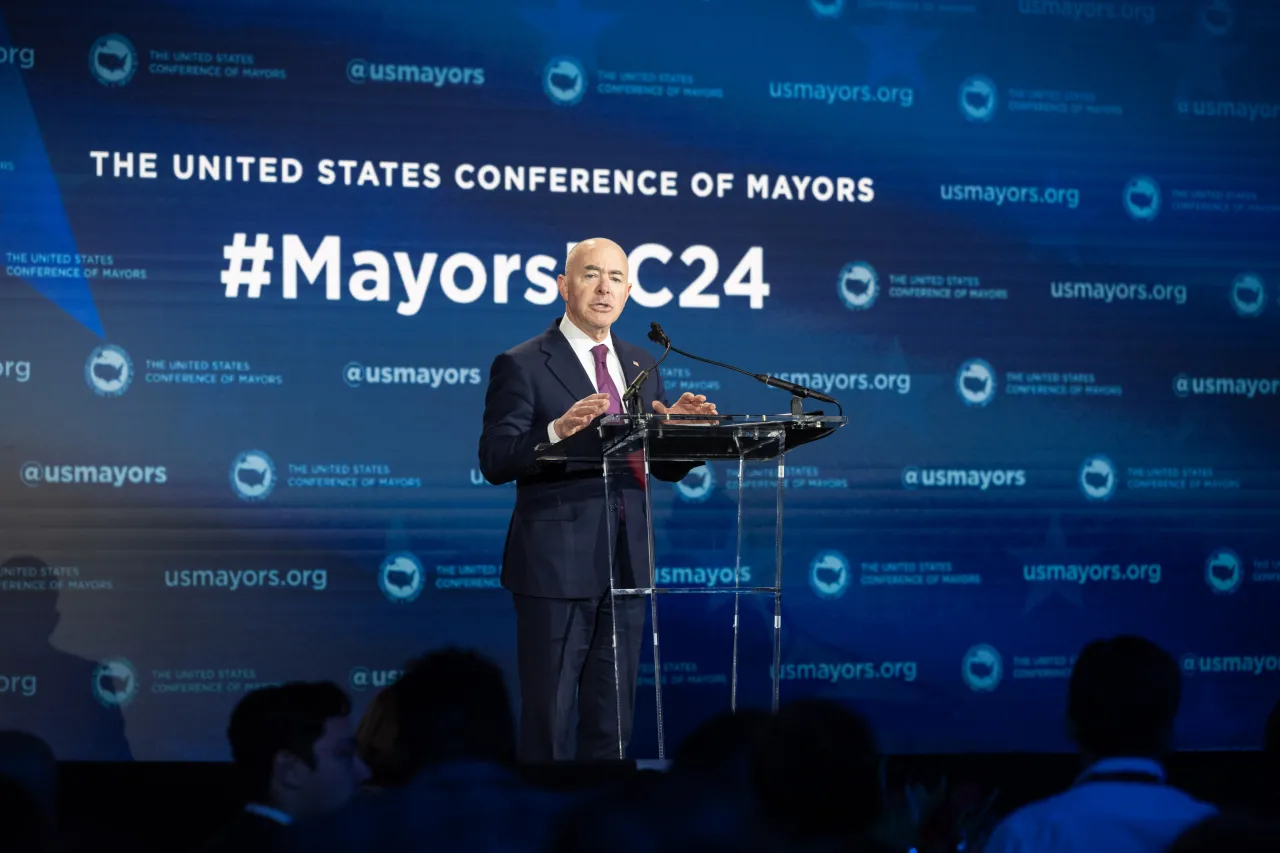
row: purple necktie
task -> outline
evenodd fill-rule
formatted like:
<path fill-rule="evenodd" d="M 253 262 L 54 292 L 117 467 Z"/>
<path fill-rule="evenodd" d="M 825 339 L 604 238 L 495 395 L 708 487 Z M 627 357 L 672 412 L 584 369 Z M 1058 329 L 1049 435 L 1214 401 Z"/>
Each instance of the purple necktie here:
<path fill-rule="evenodd" d="M 598 393 L 609 393 L 609 403 L 605 414 L 619 414 L 623 412 L 621 402 L 621 395 L 612 379 L 607 366 L 608 348 L 605 344 L 599 344 L 591 348 L 595 361 L 596 382 Z M 642 452 L 636 451 L 628 454 L 628 462 L 632 472 L 638 482 L 644 487 L 645 481 Z"/>
<path fill-rule="evenodd" d="M 622 414 L 621 396 L 610 375 L 607 365 L 608 347 L 604 344 L 598 344 L 591 349 L 595 360 L 595 370 L 598 393 L 608 393 L 610 398 L 606 414 Z"/>

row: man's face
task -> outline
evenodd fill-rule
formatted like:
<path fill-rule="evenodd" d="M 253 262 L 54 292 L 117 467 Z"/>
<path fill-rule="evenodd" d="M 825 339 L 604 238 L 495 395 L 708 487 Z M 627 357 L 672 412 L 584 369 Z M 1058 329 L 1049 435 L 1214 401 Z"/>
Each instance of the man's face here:
<path fill-rule="evenodd" d="M 566 304 L 566 311 L 570 319 L 585 331 L 605 331 L 620 317 L 630 291 L 627 257 L 620 247 L 610 241 L 593 239 L 577 246 L 568 260 L 565 273 L 557 277 L 559 291 Z"/>
<path fill-rule="evenodd" d="M 362 783 L 369 777 L 369 771 L 358 755 L 353 725 L 348 717 L 328 719 L 322 736 L 314 743 L 315 767 L 303 769 L 304 778 L 301 782 L 303 797 L 308 804 L 308 811 L 317 814 L 337 809 L 353 799 Z"/>

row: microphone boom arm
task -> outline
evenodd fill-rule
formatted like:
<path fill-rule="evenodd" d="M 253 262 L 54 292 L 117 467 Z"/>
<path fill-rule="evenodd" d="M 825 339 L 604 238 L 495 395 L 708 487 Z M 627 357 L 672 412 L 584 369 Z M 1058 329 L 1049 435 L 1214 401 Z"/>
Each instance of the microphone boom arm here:
<path fill-rule="evenodd" d="M 758 374 L 727 364 L 695 355 L 671 346 L 667 343 L 671 350 L 691 359 L 731 370 L 750 377 L 766 385 L 790 392 L 793 396 L 793 400 L 809 397 L 835 404 L 843 416 L 842 407 L 838 400 L 830 396 L 791 382 L 773 377 L 767 374 Z M 799 414 L 796 408 L 793 404 L 793 414 Z"/>

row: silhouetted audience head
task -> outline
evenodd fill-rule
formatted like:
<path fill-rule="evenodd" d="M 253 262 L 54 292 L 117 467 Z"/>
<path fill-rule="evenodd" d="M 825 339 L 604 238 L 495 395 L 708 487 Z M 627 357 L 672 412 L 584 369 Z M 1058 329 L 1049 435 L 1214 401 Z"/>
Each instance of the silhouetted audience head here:
<path fill-rule="evenodd" d="M 559 816 L 546 849 L 549 853 L 696 853 L 752 853 L 778 849 L 768 845 L 755 824 L 751 810 L 744 810 L 739 802 L 717 783 L 689 775 L 644 772 L 636 774 L 621 784 L 587 796 Z"/>
<path fill-rule="evenodd" d="M 1264 736 L 1264 752 L 1270 759 L 1274 767 L 1280 768 L 1280 702 L 1276 703 L 1267 719 Z"/>
<path fill-rule="evenodd" d="M 1069 683 L 1067 718 L 1071 733 L 1081 753 L 1093 759 L 1121 756 L 1158 758 L 1169 748 L 1174 723 L 1181 699 L 1181 673 L 1172 657 L 1152 642 L 1136 636 L 1120 636 L 1089 643 L 1078 656 Z"/>
<path fill-rule="evenodd" d="M 768 731 L 772 718 L 769 712 L 756 709 L 745 709 L 734 712 L 725 712 L 712 717 L 694 729 L 676 750 L 672 767 L 674 773 L 691 773 L 723 779 L 746 779 L 751 754 L 755 741 Z"/>
<path fill-rule="evenodd" d="M 47 820 L 54 821 L 56 816 L 57 782 L 58 770 L 56 758 L 50 746 L 36 735 L 21 731 L 0 731 L 0 778 L 5 778 L 23 786 Z"/>
<path fill-rule="evenodd" d="M 750 770 L 751 783 L 756 795 L 756 808 L 770 826 L 785 837 L 803 842 L 856 838 L 868 832 L 883 808 L 879 777 L 879 760 L 873 732 L 864 718 L 834 702 L 819 700 L 800 700 L 783 706 L 754 744 Z"/>
<path fill-rule="evenodd" d="M 1197 823 L 1187 830 L 1172 844 L 1167 848 L 1166 853 L 1275 853 L 1280 850 L 1280 826 L 1273 822 L 1264 822 L 1238 815 L 1218 815 Z"/>
<path fill-rule="evenodd" d="M 399 716 L 396 685 L 392 684 L 378 692 L 365 710 L 356 732 L 357 746 L 360 757 L 371 773 L 368 785 L 373 788 L 397 787 L 407 782 L 410 775 L 396 748 L 399 732 Z"/>
<path fill-rule="evenodd" d="M 395 753 L 405 772 L 415 774 L 426 765 L 454 761 L 477 761 L 507 764 L 515 763 L 516 741 L 514 718 L 502 670 L 494 663 L 473 651 L 448 648 L 426 654 L 410 662 L 394 686 L 394 699 L 398 721 Z"/>
<path fill-rule="evenodd" d="M 328 682 L 295 682 L 260 689 L 247 694 L 234 709 L 227 733 L 234 763 L 241 774 L 249 801 L 270 805 L 294 817 L 318 814 L 342 806 L 354 796 L 369 773 L 357 754 L 348 698 L 338 685 Z"/>
<path fill-rule="evenodd" d="M 39 801 L 25 785 L 17 780 L 0 775 L 0 814 L 3 818 L 3 830 L 0 834 L 0 853 L 45 853 L 56 849 L 56 834 L 54 825 Z"/>

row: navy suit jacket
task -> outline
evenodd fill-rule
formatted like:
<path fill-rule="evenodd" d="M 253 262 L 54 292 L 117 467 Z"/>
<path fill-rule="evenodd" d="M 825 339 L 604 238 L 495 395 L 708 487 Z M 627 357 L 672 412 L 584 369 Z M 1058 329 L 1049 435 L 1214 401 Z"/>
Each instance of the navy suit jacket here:
<path fill-rule="evenodd" d="M 534 447 L 548 441 L 547 426 L 579 400 L 595 393 L 595 387 L 555 320 L 545 332 L 497 356 L 492 363 L 479 446 L 479 464 L 484 477 L 495 486 L 516 481 L 516 499 L 504 549 L 501 583 L 515 594 L 551 598 L 597 598 L 609 588 L 610 572 L 604 483 L 601 464 L 582 462 L 537 462 Z M 646 505 L 640 484 L 625 471 L 613 481 L 623 502 L 628 560 L 630 571 L 618 580 L 623 588 L 650 586 Z M 656 359 L 647 351 L 613 336 L 613 343 L 628 384 Z M 679 481 L 699 462 L 651 464 L 650 473 L 656 479 Z M 647 377 L 639 396 L 648 412 L 654 399 L 669 405 L 658 371 Z"/>

